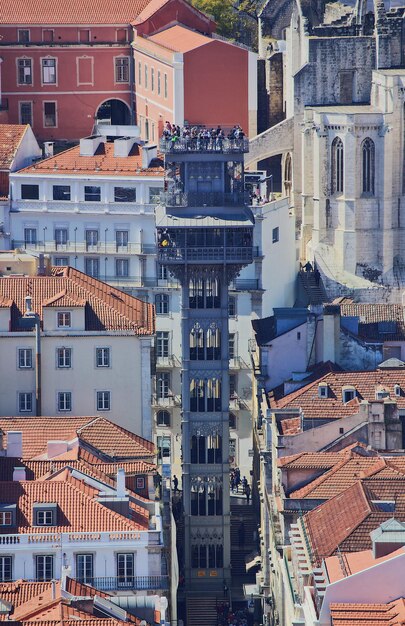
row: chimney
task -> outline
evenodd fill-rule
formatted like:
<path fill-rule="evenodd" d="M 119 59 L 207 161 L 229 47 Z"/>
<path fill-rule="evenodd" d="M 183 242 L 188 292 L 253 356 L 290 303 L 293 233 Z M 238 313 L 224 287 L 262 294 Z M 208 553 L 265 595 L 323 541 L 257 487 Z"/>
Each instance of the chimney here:
<path fill-rule="evenodd" d="M 330 361 L 333 363 L 339 363 L 340 341 L 340 307 L 337 305 L 324 305 L 323 322 L 323 362 Z"/>
<path fill-rule="evenodd" d="M 142 153 L 142 168 L 145 169 L 149 167 L 152 160 L 156 158 L 157 158 L 157 145 L 145 145 L 141 147 Z"/>
<path fill-rule="evenodd" d="M 118 498 L 121 498 L 126 497 L 127 493 L 126 491 L 125 480 L 125 471 L 123 468 L 119 468 L 117 471 L 116 486 L 116 494 Z"/>
<path fill-rule="evenodd" d="M 49 142 L 44 142 L 44 149 L 43 147 L 44 153 L 44 158 L 48 158 L 53 156 L 54 154 L 54 142 L 47 141 Z"/>
<path fill-rule="evenodd" d="M 7 457 L 11 457 L 20 458 L 23 456 L 22 449 L 23 451 L 22 444 L 22 431 L 7 431 Z"/>
<path fill-rule="evenodd" d="M 46 272 L 45 267 L 45 263 L 44 254 L 42 253 L 39 254 L 38 266 L 37 275 L 40 276 L 44 276 Z"/>
<path fill-rule="evenodd" d="M 134 144 L 137 143 L 136 137 L 121 137 L 114 140 L 114 157 L 127 157 L 131 151 Z"/>
<path fill-rule="evenodd" d="M 12 477 L 13 482 L 18 482 L 27 480 L 26 479 L 26 468 L 24 467 L 14 467 L 13 472 L 13 479 Z"/>
<path fill-rule="evenodd" d="M 105 137 L 96 135 L 98 136 L 92 136 L 80 139 L 80 156 L 94 156 L 100 144 L 105 143 L 106 139 Z"/>
<path fill-rule="evenodd" d="M 68 442 L 61 440 L 49 440 L 47 443 L 47 459 L 51 459 L 62 454 L 66 453 L 68 449 Z"/>

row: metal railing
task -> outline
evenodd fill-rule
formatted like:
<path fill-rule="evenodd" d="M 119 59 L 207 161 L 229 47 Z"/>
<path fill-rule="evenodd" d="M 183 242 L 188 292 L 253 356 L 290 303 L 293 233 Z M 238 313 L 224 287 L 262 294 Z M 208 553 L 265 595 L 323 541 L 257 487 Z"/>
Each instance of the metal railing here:
<path fill-rule="evenodd" d="M 244 291 L 257 290 L 261 290 L 260 279 L 256 279 L 252 278 L 253 279 L 236 279 L 230 283 L 230 290 Z M 252 255 L 255 256 L 255 254 Z"/>
<path fill-rule="evenodd" d="M 172 246 L 167 248 L 158 248 L 158 258 L 161 263 L 181 263 L 185 261 L 208 262 L 252 262 L 253 258 L 253 250 L 252 246 L 238 247 L 219 246 L 213 247 L 178 247 Z"/>
<path fill-rule="evenodd" d="M 168 576 L 162 575 L 160 576 L 124 576 L 112 577 L 94 577 L 78 578 L 77 581 L 84 583 L 102 591 L 117 590 L 165 590 L 169 588 L 169 583 Z"/>
<path fill-rule="evenodd" d="M 49 240 L 38 240 L 34 242 L 29 242 L 22 240 L 12 240 L 12 247 L 43 252 L 62 254 L 65 253 L 72 253 L 76 254 L 81 253 L 118 254 L 124 255 L 131 254 L 156 254 L 156 248 L 155 244 L 146 244 L 129 242 L 125 245 L 118 244 L 117 242 L 108 242 L 99 241 L 93 244 L 83 241 L 67 241 L 63 243 L 51 239 Z"/>
<path fill-rule="evenodd" d="M 240 206 L 249 204 L 249 194 L 246 192 L 197 192 L 199 191 L 179 192 L 176 191 L 172 192 L 163 192 L 161 195 L 161 202 L 166 205 L 172 207 L 203 207 L 205 206 L 212 207 Z"/>
<path fill-rule="evenodd" d="M 212 138 L 205 139 L 186 137 L 188 138 L 178 138 L 174 140 L 171 136 L 170 138 L 161 138 L 160 143 L 160 150 L 165 153 L 186 153 L 190 152 L 209 153 L 247 153 L 249 150 L 249 140 L 246 138 L 231 139 L 225 138 L 224 139 Z"/>
<path fill-rule="evenodd" d="M 50 211 L 82 212 L 101 213 L 127 213 L 140 215 L 145 214 L 153 215 L 156 207 L 156 203 L 142 203 L 138 202 L 130 203 L 126 202 L 102 201 L 66 200 L 54 200 L 50 198 L 45 200 L 25 199 L 13 199 L 11 207 L 11 212 L 18 212 L 20 209 L 25 210 L 30 210 L 41 211 L 45 210 Z"/>

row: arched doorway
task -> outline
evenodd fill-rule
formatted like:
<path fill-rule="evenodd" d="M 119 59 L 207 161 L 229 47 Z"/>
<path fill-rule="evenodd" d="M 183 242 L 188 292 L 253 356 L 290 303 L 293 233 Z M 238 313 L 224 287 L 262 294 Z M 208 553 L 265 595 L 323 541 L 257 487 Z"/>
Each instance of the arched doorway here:
<path fill-rule="evenodd" d="M 102 103 L 99 107 L 96 114 L 97 122 L 101 124 L 120 125 L 131 125 L 131 117 L 130 110 L 127 104 L 120 100 L 116 99 L 111 99 Z"/>

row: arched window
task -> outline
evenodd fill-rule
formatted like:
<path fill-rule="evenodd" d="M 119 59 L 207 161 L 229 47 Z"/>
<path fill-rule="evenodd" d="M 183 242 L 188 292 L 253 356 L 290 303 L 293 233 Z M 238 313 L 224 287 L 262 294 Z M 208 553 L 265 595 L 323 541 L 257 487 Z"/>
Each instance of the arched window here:
<path fill-rule="evenodd" d="M 191 515 L 206 515 L 206 489 L 204 483 L 201 481 L 191 485 Z"/>
<path fill-rule="evenodd" d="M 207 347 L 206 352 L 206 356 L 207 360 L 220 360 L 221 356 L 221 334 L 215 323 L 213 323 L 207 332 L 207 338 L 206 345 Z"/>
<path fill-rule="evenodd" d="M 208 379 L 207 384 L 207 412 L 221 411 L 221 382 L 217 379 Z"/>
<path fill-rule="evenodd" d="M 199 435 L 193 435 L 191 438 L 191 453 L 190 457 L 191 463 L 206 464 L 206 440 L 205 436 Z"/>
<path fill-rule="evenodd" d="M 366 138 L 362 144 L 362 192 L 365 193 L 374 194 L 375 168 L 375 144 L 370 138 Z"/>
<path fill-rule="evenodd" d="M 344 185 L 344 153 L 343 144 L 342 140 L 338 136 L 332 141 L 332 165 L 331 180 L 332 194 L 339 193 L 343 193 Z"/>
<path fill-rule="evenodd" d="M 193 327 L 190 333 L 190 360 L 204 360 L 204 333 L 197 321 Z"/>
<path fill-rule="evenodd" d="M 220 435 L 216 434 L 215 435 L 211 435 L 207 437 L 207 463 L 221 463 L 222 459 L 222 439 Z"/>
<path fill-rule="evenodd" d="M 171 417 L 169 412 L 165 410 L 161 410 L 160 412 L 159 410 L 156 416 L 156 422 L 158 426 L 166 426 L 170 427 L 171 423 Z"/>
<path fill-rule="evenodd" d="M 190 412 L 204 412 L 205 408 L 205 388 L 203 380 L 198 380 L 192 379 L 190 385 Z"/>
<path fill-rule="evenodd" d="M 285 194 L 289 199 L 291 195 L 292 179 L 292 162 L 290 153 L 289 152 L 286 156 L 285 160 L 284 171 L 284 182 Z"/>

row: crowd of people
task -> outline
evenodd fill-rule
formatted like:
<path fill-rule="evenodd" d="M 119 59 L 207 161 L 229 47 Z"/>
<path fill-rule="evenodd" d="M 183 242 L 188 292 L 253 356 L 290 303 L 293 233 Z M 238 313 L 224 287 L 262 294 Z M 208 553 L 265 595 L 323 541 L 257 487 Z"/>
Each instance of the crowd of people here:
<path fill-rule="evenodd" d="M 247 504 L 249 504 L 251 492 L 251 488 L 245 475 L 241 480 L 240 469 L 236 468 L 231 470 L 230 477 L 230 485 L 232 493 L 240 493 L 239 487 L 241 487 L 241 493 L 246 496 Z"/>
<path fill-rule="evenodd" d="M 178 125 L 172 124 L 167 120 L 163 132 L 163 137 L 168 144 L 169 142 L 173 145 L 182 140 L 190 150 L 205 150 L 220 151 L 223 149 L 225 140 L 232 141 L 235 146 L 246 136 L 240 125 L 235 125 L 226 135 L 224 130 L 219 126 L 216 128 L 206 128 L 185 126 L 182 128 Z"/>
<path fill-rule="evenodd" d="M 217 622 L 218 626 L 248 626 L 251 621 L 251 616 L 247 608 L 239 609 L 234 612 L 230 607 L 229 603 L 223 602 L 217 605 Z"/>

